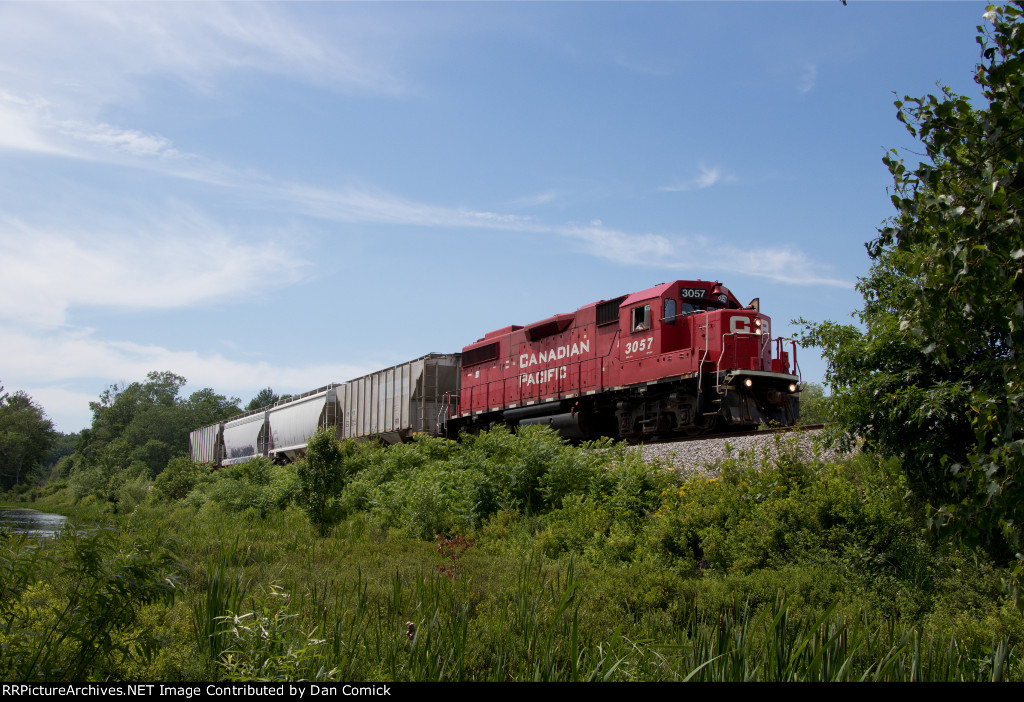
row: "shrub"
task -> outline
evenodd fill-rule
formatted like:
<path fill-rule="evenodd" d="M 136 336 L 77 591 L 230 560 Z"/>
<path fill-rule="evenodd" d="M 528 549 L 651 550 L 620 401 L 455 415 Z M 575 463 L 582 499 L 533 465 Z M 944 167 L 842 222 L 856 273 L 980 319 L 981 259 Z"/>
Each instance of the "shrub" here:
<path fill-rule="evenodd" d="M 170 460 L 164 470 L 156 477 L 153 487 L 153 493 L 154 499 L 167 501 L 174 500 L 181 500 L 193 490 L 200 479 L 211 472 L 210 466 L 206 464 L 195 463 L 186 457 L 177 457 Z"/>

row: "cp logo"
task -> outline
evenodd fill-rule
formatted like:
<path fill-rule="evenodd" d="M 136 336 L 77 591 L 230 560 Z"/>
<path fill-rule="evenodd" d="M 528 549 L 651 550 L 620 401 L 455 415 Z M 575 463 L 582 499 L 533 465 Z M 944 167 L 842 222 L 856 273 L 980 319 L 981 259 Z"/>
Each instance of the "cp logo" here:
<path fill-rule="evenodd" d="M 733 316 L 730 320 L 730 333 L 752 333 L 752 330 L 750 326 L 750 321 L 747 317 Z"/>

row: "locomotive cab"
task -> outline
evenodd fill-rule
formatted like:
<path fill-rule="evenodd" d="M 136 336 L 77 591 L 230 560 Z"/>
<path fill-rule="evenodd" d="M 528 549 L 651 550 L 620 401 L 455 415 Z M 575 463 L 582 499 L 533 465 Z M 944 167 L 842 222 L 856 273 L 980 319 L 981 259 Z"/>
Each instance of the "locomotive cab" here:
<path fill-rule="evenodd" d="M 770 318 L 760 313 L 757 304 L 742 305 L 732 292 L 718 282 L 697 280 L 668 283 L 625 297 L 620 308 L 619 376 L 616 384 L 626 392 L 616 405 L 619 436 L 631 437 L 670 432 L 700 433 L 720 424 L 752 428 L 765 423 L 793 424 L 796 420 L 798 379 L 790 370 L 789 355 L 778 349 L 778 358 L 773 358 Z"/>
<path fill-rule="evenodd" d="M 682 349 L 694 349 L 706 346 L 707 328 L 721 328 L 721 310 L 741 310 L 741 304 L 728 289 L 715 281 L 678 281 L 661 285 L 624 298 L 620 308 L 620 332 L 625 341 L 623 359 L 632 360 L 638 357 L 668 353 Z M 755 312 L 743 312 L 736 316 L 751 317 L 750 329 L 758 329 L 768 319 Z"/>

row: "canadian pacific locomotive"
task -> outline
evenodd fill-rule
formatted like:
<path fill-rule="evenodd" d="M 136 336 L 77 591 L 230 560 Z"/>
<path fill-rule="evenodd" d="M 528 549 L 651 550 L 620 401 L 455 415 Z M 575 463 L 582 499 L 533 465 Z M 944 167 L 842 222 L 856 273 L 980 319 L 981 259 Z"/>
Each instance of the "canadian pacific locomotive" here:
<path fill-rule="evenodd" d="M 262 454 L 285 462 L 303 454 L 308 439 L 318 427 L 333 428 L 338 438 L 378 438 L 392 443 L 423 433 L 453 437 L 501 423 L 515 426 L 547 424 L 568 438 L 581 439 L 605 436 L 634 440 L 675 434 L 694 435 L 725 428 L 742 429 L 770 423 L 789 425 L 797 421 L 799 378 L 795 342 L 771 338 L 770 319 L 759 311 L 756 300 L 745 306 L 719 282 L 696 280 L 665 283 L 646 290 L 595 303 L 524 326 L 514 325 L 493 331 L 456 354 L 433 354 L 343 383 L 332 384 L 191 433 L 192 460 L 228 465 Z"/>

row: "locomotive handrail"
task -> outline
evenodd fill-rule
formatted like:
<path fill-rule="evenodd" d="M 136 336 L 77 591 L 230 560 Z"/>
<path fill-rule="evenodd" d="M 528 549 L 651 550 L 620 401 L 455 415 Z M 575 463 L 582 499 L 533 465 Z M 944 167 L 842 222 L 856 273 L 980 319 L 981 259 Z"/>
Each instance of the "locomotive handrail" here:
<path fill-rule="evenodd" d="M 721 364 L 726 348 L 726 337 L 738 334 L 740 332 L 729 332 L 722 335 L 721 342 L 721 351 L 717 362 L 716 363 L 716 384 L 715 389 L 720 395 L 722 394 L 721 387 Z"/>
<path fill-rule="evenodd" d="M 706 360 L 709 349 L 709 309 L 705 308 L 704 312 L 705 316 L 704 333 L 704 353 L 698 364 L 697 391 L 698 401 L 698 412 L 703 412 L 702 381 L 702 376 L 703 366 Z M 698 324 L 697 328 L 699 332 L 700 328 Z"/>
<path fill-rule="evenodd" d="M 444 403 L 439 408 L 437 419 L 437 427 L 445 427 L 445 433 L 447 433 L 447 421 L 450 416 L 451 418 L 451 408 L 452 392 L 444 392 Z"/>
<path fill-rule="evenodd" d="M 775 339 L 777 346 L 777 352 L 781 360 L 782 354 L 782 342 L 787 341 L 791 342 L 791 347 L 793 362 L 793 374 L 797 376 L 799 383 L 802 383 L 802 376 L 797 359 L 797 351 L 796 353 L 797 344 L 796 340 L 790 337 L 778 337 Z"/>
<path fill-rule="evenodd" d="M 802 373 L 800 370 L 797 358 L 797 351 L 796 353 L 797 344 L 796 340 L 790 338 L 786 338 L 791 344 L 791 348 L 793 356 L 793 369 L 798 378 L 798 383 L 802 383 Z"/>

